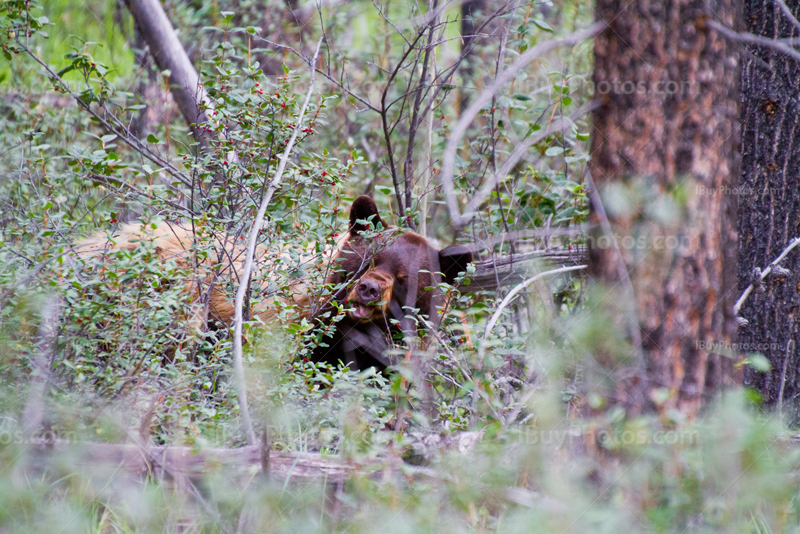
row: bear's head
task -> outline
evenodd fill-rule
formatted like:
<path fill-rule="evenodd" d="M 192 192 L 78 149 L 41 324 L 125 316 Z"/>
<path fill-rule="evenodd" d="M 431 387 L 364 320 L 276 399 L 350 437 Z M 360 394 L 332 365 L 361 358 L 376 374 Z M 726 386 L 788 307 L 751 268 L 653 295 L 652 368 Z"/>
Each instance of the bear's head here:
<path fill-rule="evenodd" d="M 335 259 L 335 273 L 327 280 L 344 288 L 339 296 L 348 318 L 337 325 L 345 348 L 332 346 L 323 359 L 331 361 L 341 357 L 341 350 L 347 351 L 347 346 L 360 348 L 379 360 L 378 354 L 388 345 L 377 340 L 376 328 L 387 334 L 392 319 L 399 321 L 403 329 L 412 328 L 406 317 L 415 313 L 425 314 L 434 325 L 438 320 L 437 308 L 444 304 L 439 285 L 441 281 L 452 283 L 474 258 L 469 248 L 464 246 L 452 246 L 438 251 L 425 237 L 411 231 L 389 228 L 379 214 L 376 202 L 364 194 L 353 202 L 350 212 L 349 232 Z M 358 366 L 364 368 L 364 364 L 359 357 Z"/>

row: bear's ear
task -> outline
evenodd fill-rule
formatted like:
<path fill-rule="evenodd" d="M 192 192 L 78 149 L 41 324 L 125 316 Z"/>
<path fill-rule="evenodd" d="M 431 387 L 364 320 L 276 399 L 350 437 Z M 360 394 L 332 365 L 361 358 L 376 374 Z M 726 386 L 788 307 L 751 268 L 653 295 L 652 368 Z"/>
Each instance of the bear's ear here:
<path fill-rule="evenodd" d="M 385 229 L 386 225 L 381 219 L 378 213 L 378 209 L 376 204 L 372 198 L 366 195 L 362 195 L 354 200 L 350 212 L 350 233 L 353 237 L 360 232 L 367 229 L 366 225 L 357 223 L 358 220 L 367 220 L 372 222 L 374 228 L 380 222 Z"/>
<path fill-rule="evenodd" d="M 444 280 L 451 285 L 460 272 L 465 272 L 467 269 L 467 265 L 473 261 L 473 253 L 469 247 L 461 245 L 454 245 L 443 249 L 439 251 L 439 261 L 440 271 L 444 276 Z"/>

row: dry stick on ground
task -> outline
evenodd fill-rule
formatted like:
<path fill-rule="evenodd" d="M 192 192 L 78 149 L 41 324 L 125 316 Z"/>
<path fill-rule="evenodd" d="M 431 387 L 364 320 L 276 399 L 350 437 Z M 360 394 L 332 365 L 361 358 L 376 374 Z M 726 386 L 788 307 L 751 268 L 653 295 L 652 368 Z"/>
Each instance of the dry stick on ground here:
<path fill-rule="evenodd" d="M 478 114 L 483 107 L 487 103 L 528 64 L 543 54 L 562 46 L 572 46 L 596 35 L 607 26 L 605 22 L 598 22 L 587 28 L 578 31 L 566 37 L 538 44 L 523 54 L 510 66 L 497 76 L 493 83 L 481 93 L 462 115 L 449 138 L 443 158 L 443 165 L 441 178 L 452 225 L 457 228 L 463 227 L 471 220 L 475 212 L 466 212 L 462 214 L 459 209 L 453 182 L 456 152 L 459 143 L 468 129 L 472 121 Z"/>
<path fill-rule="evenodd" d="M 534 282 L 548 276 L 584 269 L 588 266 L 584 265 L 570 266 L 543 272 L 536 275 L 524 281 L 513 288 L 506 296 L 500 304 L 486 326 L 483 339 L 486 340 L 489 334 L 499 318 L 502 312 L 516 295 Z"/>
<path fill-rule="evenodd" d="M 779 264 L 800 242 L 800 237 L 796 237 L 789 244 L 776 259 L 771 262 L 769 266 L 760 273 L 760 281 L 763 281 L 773 270 L 777 270 Z M 737 301 L 734 306 L 734 315 L 737 316 L 741 308 L 751 293 L 755 286 L 755 283 L 751 283 L 745 290 Z"/>
<path fill-rule="evenodd" d="M 248 288 L 253 265 L 253 259 L 258 238 L 267 207 L 279 185 L 287 162 L 294 145 L 313 91 L 315 74 L 315 69 L 311 68 L 309 88 L 297 119 L 295 127 L 266 193 L 262 200 L 257 214 L 249 233 L 244 266 L 240 277 L 235 300 L 235 311 L 233 345 L 234 368 L 238 389 L 240 409 L 249 445 L 257 444 L 256 438 L 249 415 L 242 357 L 242 341 L 243 307 L 245 298 Z M 312 65 L 316 64 L 322 41 L 320 37 L 312 61 Z"/>

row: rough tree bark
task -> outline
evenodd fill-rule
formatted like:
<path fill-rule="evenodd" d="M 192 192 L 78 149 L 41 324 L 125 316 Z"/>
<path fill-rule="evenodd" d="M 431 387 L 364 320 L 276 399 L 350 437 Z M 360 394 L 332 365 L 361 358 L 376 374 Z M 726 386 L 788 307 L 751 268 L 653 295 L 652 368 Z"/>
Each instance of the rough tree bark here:
<path fill-rule="evenodd" d="M 739 233 L 740 237 L 739 290 L 743 290 L 753 279 L 754 271 L 768 266 L 800 232 L 800 104 L 798 100 L 800 63 L 771 49 L 751 45 L 743 56 L 742 88 L 742 178 L 740 201 Z M 779 272 L 766 278 L 763 285 L 749 296 L 739 314 L 749 322 L 739 329 L 738 347 L 742 352 L 762 352 L 772 364 L 771 370 L 765 374 L 749 368 L 745 372 L 745 383 L 760 390 L 767 404 L 775 406 L 796 422 L 799 413 L 800 381 L 799 349 L 797 344 L 800 297 L 800 250 L 794 249 L 781 264 L 790 272 Z M 773 39 L 800 37 L 800 33 L 773 0 L 749 0 L 744 3 L 745 28 L 748 32 Z M 787 4 L 795 17 L 800 16 L 800 2 L 793 0 Z"/>
<path fill-rule="evenodd" d="M 725 195 L 737 174 L 736 155 L 738 70 L 736 48 L 705 25 L 708 16 L 732 28 L 738 16 L 735 0 L 663 0 L 643 3 L 618 0 L 597 0 L 597 15 L 611 26 L 595 39 L 595 92 L 604 104 L 595 112 L 590 168 L 632 282 L 628 285 L 619 267 L 620 253 L 605 239 L 594 239 L 590 250 L 589 271 L 599 283 L 600 304 L 615 317 L 639 326 L 641 338 L 640 362 L 639 372 L 616 376 L 614 396 L 633 411 L 679 409 L 692 418 L 706 397 L 720 384 L 733 381 L 731 361 L 713 353 L 715 346 L 728 346 L 735 330 L 732 308 L 735 299 L 732 272 L 724 270 L 735 254 L 734 206 Z"/>

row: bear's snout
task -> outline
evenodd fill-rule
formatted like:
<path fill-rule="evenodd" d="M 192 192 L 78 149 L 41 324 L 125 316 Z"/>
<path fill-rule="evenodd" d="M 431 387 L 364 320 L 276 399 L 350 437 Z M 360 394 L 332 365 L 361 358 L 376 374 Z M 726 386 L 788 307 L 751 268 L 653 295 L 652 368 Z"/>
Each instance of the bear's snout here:
<path fill-rule="evenodd" d="M 348 298 L 351 307 L 348 311 L 350 317 L 363 322 L 373 321 L 383 317 L 386 312 L 389 302 L 392 298 L 393 278 L 388 274 L 377 271 L 370 271 L 362 277 L 351 291 Z"/>
<path fill-rule="evenodd" d="M 356 294 L 359 300 L 364 303 L 376 302 L 380 300 L 380 295 L 381 293 L 379 284 L 375 281 L 370 279 L 362 279 L 358 285 L 357 288 Z"/>

